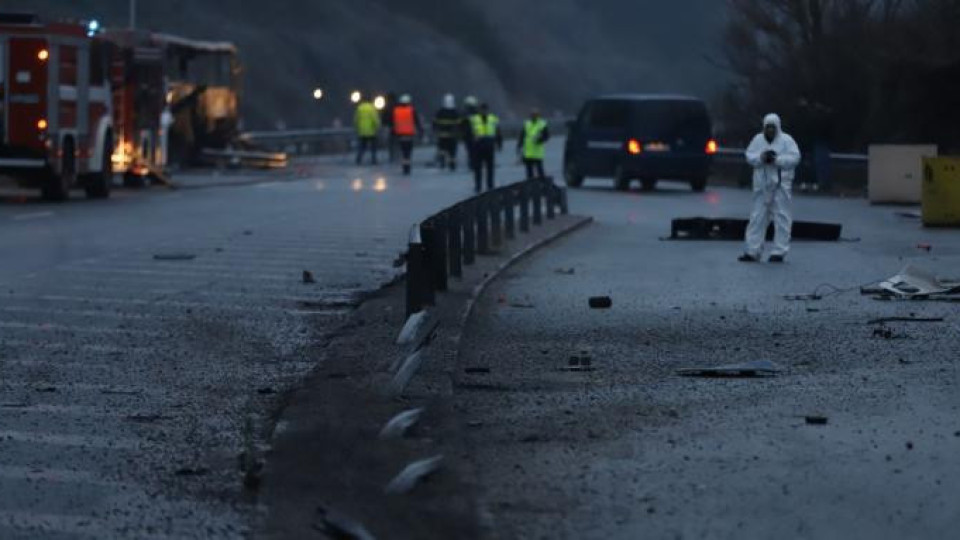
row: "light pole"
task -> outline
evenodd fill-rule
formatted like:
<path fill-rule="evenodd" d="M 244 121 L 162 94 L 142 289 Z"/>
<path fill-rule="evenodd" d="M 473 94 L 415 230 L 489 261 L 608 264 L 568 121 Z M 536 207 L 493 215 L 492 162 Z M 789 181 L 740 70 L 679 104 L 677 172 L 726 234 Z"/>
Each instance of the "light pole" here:
<path fill-rule="evenodd" d="M 137 4 L 137 0 L 129 0 L 129 28 L 132 30 L 136 28 L 136 18 Z"/>

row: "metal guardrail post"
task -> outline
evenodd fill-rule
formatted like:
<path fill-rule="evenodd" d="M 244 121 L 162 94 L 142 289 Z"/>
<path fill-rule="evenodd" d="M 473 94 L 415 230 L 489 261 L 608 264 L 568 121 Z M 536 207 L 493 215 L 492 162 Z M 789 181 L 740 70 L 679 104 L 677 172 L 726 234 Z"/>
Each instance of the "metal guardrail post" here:
<path fill-rule="evenodd" d="M 475 262 L 476 250 L 476 225 L 475 202 L 467 202 L 462 205 L 461 216 L 461 221 L 463 228 L 463 263 L 469 266 Z"/>
<path fill-rule="evenodd" d="M 449 275 L 455 277 L 462 277 L 463 247 L 463 214 L 462 207 L 459 205 L 452 208 L 448 214 L 447 233 L 447 241 L 449 258 Z"/>
<path fill-rule="evenodd" d="M 545 193 L 546 211 L 547 218 L 551 220 L 555 218 L 555 204 L 558 204 L 558 200 L 557 187 L 555 186 L 551 177 L 546 177 L 542 179 L 542 185 Z"/>
<path fill-rule="evenodd" d="M 434 267 L 433 260 L 436 255 L 434 250 L 435 246 L 435 226 L 431 218 L 429 221 L 421 223 L 420 230 L 422 249 L 421 268 L 420 277 L 421 297 L 423 305 L 435 305 L 435 298 L 436 284 L 434 280 Z"/>
<path fill-rule="evenodd" d="M 489 216 L 488 199 L 489 195 L 485 194 L 477 198 L 473 213 L 476 217 L 477 235 L 477 254 L 487 254 L 490 252 L 489 233 Z"/>
<path fill-rule="evenodd" d="M 537 225 L 541 225 L 543 221 L 542 214 L 542 183 L 538 181 L 530 182 L 530 188 L 532 191 L 533 217 L 533 223 Z"/>
<path fill-rule="evenodd" d="M 447 248 L 446 241 L 447 215 L 443 213 L 436 216 L 423 224 L 421 228 L 423 242 L 426 247 L 426 266 L 427 270 L 426 274 L 431 292 L 438 291 L 446 291 L 448 287 L 447 278 Z"/>
<path fill-rule="evenodd" d="M 519 184 L 518 183 L 520 204 L 520 223 L 519 227 L 521 232 L 529 232 L 530 228 L 530 215 L 529 211 L 530 203 L 530 196 L 529 183 L 524 182 Z"/>
<path fill-rule="evenodd" d="M 502 231 L 501 211 L 502 203 L 502 191 L 497 190 L 490 193 L 490 205 L 488 209 L 491 220 L 491 242 L 493 247 L 497 247 L 501 245 L 503 240 Z"/>
<path fill-rule="evenodd" d="M 423 276 L 424 270 L 424 251 L 420 231 L 420 224 L 412 226 L 410 234 L 406 259 L 406 309 L 407 317 L 422 310 L 425 304 L 423 288 L 424 282 Z"/>
<path fill-rule="evenodd" d="M 515 238 L 515 211 L 514 209 L 516 200 L 514 190 L 512 187 L 508 187 L 502 192 L 503 200 L 504 219 L 505 225 L 504 230 L 507 240 Z"/>

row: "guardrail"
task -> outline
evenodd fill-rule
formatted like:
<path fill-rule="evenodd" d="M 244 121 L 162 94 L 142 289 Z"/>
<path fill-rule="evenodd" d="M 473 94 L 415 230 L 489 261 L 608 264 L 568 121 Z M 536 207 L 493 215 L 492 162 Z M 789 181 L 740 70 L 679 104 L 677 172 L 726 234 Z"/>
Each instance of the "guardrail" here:
<path fill-rule="evenodd" d="M 448 290 L 448 278 L 462 276 L 464 266 L 474 264 L 478 255 L 490 254 L 504 242 L 530 230 L 531 225 L 542 225 L 544 218 L 553 220 L 558 210 L 562 214 L 568 213 L 567 194 L 566 189 L 555 185 L 551 177 L 523 181 L 491 190 L 456 204 L 435 214 L 412 227 L 406 257 L 406 312 L 408 316 L 423 310 L 426 306 L 435 304 L 436 293 Z"/>
<path fill-rule="evenodd" d="M 353 128 L 335 128 L 301 129 L 278 131 L 252 131 L 241 134 L 240 139 L 261 149 L 278 152 L 284 152 L 291 155 L 311 155 L 349 152 L 354 149 L 356 142 L 356 135 Z M 501 130 L 505 138 L 516 138 L 522 130 L 524 121 L 501 121 Z M 566 132 L 566 118 L 553 118 L 548 120 L 549 127 L 554 136 Z M 388 141 L 385 133 L 380 135 L 380 144 L 383 149 Z M 432 144 L 436 141 L 431 136 L 425 140 L 421 139 L 417 143 Z"/>

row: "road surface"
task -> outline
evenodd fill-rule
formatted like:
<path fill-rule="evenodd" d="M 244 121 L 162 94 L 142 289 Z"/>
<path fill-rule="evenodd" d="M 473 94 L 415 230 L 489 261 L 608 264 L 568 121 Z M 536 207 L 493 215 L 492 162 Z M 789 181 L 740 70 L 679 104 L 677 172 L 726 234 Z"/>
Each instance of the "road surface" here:
<path fill-rule="evenodd" d="M 960 244 L 956 230 L 926 230 L 889 207 L 871 207 L 862 199 L 797 198 L 796 213 L 801 219 L 843 222 L 844 236 L 860 242 L 795 243 L 785 265 L 739 263 L 740 242 L 663 242 L 673 217 L 743 217 L 749 209 L 749 192 L 719 188 L 695 195 L 678 183 L 652 193 L 615 193 L 604 184 L 570 193 L 572 211 L 595 216 L 596 224 L 551 246 L 509 271 L 485 293 L 465 333 L 461 362 L 455 369 L 453 405 L 465 433 L 462 441 L 435 452 L 459 457 L 451 469 L 471 471 L 489 538 L 609 539 L 950 538 L 960 526 L 956 502 L 960 492 L 960 369 L 960 314 L 956 304 L 928 302 L 882 302 L 860 295 L 857 285 L 892 276 L 908 262 L 949 277 L 960 277 Z M 760 360 L 773 360 L 787 370 L 771 379 L 702 379 L 677 377 L 676 369 Z M 824 283 L 852 291 L 809 302 L 785 300 L 784 295 L 811 293 Z M 867 321 L 887 316 L 944 318 L 941 322 L 888 323 L 885 328 Z M 613 308 L 590 310 L 588 297 L 609 294 Z M 571 370 L 572 357 L 590 359 L 589 369 Z M 826 425 L 807 424 L 806 416 L 825 417 Z M 929 252 L 916 248 L 920 243 L 933 245 Z"/>
<path fill-rule="evenodd" d="M 399 271 L 391 263 L 404 248 L 409 227 L 417 220 L 472 193 L 471 177 L 418 167 L 410 178 L 398 175 L 398 167 L 353 167 L 349 160 L 324 158 L 294 164 L 289 174 L 184 176 L 190 188 L 209 182 L 233 187 L 176 190 L 119 191 L 108 201 L 79 200 L 53 205 L 9 192 L 0 205 L 0 491 L 0 538 L 198 538 L 242 536 L 256 511 L 241 494 L 238 456 L 267 439 L 274 400 L 313 367 L 300 352 L 333 329 L 364 294 L 393 279 Z M 502 167 L 501 179 L 519 180 L 517 167 Z M 303 271 L 310 271 L 316 283 L 303 283 Z"/>

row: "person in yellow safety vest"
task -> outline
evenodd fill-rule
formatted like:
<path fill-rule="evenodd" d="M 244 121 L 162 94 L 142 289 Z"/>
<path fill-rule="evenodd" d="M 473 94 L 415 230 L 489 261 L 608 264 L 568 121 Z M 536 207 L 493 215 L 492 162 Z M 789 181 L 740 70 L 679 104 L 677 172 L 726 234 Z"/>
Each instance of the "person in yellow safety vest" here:
<path fill-rule="evenodd" d="M 533 109 L 529 118 L 525 122 L 517 144 L 517 151 L 521 156 L 525 165 L 527 178 L 541 178 L 545 177 L 544 167 L 545 145 L 550 136 L 547 122 L 540 115 L 539 110 Z"/>
<path fill-rule="evenodd" d="M 354 124 L 358 139 L 358 150 L 355 163 L 359 166 L 365 153 L 368 148 L 371 150 L 371 163 L 375 165 L 377 162 L 377 135 L 380 128 L 380 115 L 373 103 L 368 99 L 362 99 L 355 110 Z"/>
<path fill-rule="evenodd" d="M 495 115 L 490 113 L 487 103 L 481 103 L 477 113 L 470 118 L 476 163 L 474 168 L 475 190 L 478 194 L 482 189 L 482 180 L 484 169 L 486 173 L 486 183 L 488 191 L 494 189 L 495 153 L 502 149 L 503 143 L 502 134 L 499 125 L 499 118 Z"/>

